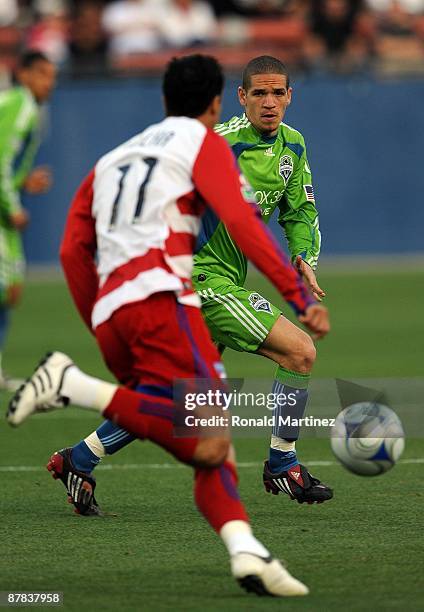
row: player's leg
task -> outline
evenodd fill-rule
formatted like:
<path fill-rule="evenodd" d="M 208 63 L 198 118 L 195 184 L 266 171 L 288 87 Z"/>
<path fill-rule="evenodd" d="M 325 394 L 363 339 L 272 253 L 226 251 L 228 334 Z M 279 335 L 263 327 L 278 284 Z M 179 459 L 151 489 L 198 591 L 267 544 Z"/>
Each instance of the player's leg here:
<path fill-rule="evenodd" d="M 55 353 L 40 365 L 30 380 L 11 402 L 9 421 L 17 425 L 29 408 L 40 408 L 45 404 L 63 404 L 66 396 L 73 404 L 97 410 L 107 418 L 142 439 L 148 438 L 167 450 L 180 460 L 195 466 L 195 495 L 198 508 L 223 540 L 230 554 L 233 574 L 246 590 L 255 590 L 258 594 L 289 595 L 303 595 L 308 592 L 307 588 L 288 573 L 252 535 L 246 513 L 237 493 L 237 475 L 228 435 L 222 435 L 204 439 L 175 437 L 174 432 L 175 405 L 172 398 L 135 391 L 98 380 L 83 373 L 63 354 Z M 160 310 L 156 305 L 153 312 L 162 319 L 162 340 L 158 329 L 152 336 L 145 330 L 142 335 L 143 341 L 150 336 L 157 346 L 162 344 L 164 354 L 169 346 L 169 362 L 156 380 L 159 387 L 175 367 L 179 378 L 179 367 L 186 368 L 186 377 L 207 376 L 217 379 L 219 357 L 211 342 L 199 312 L 192 308 L 180 308 L 177 315 L 179 327 L 177 337 L 173 339 L 168 325 L 164 325 Z M 154 372 L 155 365 L 145 373 L 146 378 Z M 165 366 L 163 355 L 159 355 L 158 363 Z M 136 312 L 138 321 L 148 319 L 145 314 L 140 320 L 140 313 Z M 179 352 L 181 359 L 175 360 L 175 351 Z M 191 363 L 187 364 L 187 354 Z M 132 331 L 129 324 L 127 332 Z M 140 356 L 145 352 L 144 346 Z"/>
<path fill-rule="evenodd" d="M 106 420 L 94 431 L 85 438 L 70 448 L 69 455 L 73 465 L 78 471 L 91 474 L 104 456 L 114 454 L 135 440 L 135 437 L 114 423 Z M 133 387 L 137 386 L 139 380 L 133 380 L 131 375 L 132 359 L 125 341 L 112 331 L 108 333 L 108 325 L 101 333 L 104 345 L 103 354 L 110 355 L 108 366 L 122 385 Z"/>
<path fill-rule="evenodd" d="M 5 228 L 0 226 L 0 389 L 15 391 L 22 384 L 21 380 L 11 378 L 4 374 L 2 366 L 2 355 L 4 348 L 6 337 L 10 322 L 10 311 L 20 300 L 22 291 L 24 271 L 24 261 L 22 247 L 19 234 L 16 230 Z"/>
<path fill-rule="evenodd" d="M 49 459 L 47 467 L 54 477 L 63 483 L 67 491 L 69 501 L 74 505 L 76 512 L 85 516 L 95 516 L 102 515 L 102 511 L 94 495 L 96 487 L 96 480 L 92 472 L 104 456 L 113 454 L 133 441 L 135 437 L 111 421 L 105 420 L 98 428 L 72 447 L 67 447 L 56 452 Z M 133 378 L 132 370 L 133 360 L 127 344 L 123 338 L 105 325 L 102 334 L 106 364 L 122 384 L 132 387 L 137 386 L 137 379 Z M 80 486 L 70 486 L 69 483 L 81 483 Z"/>
<path fill-rule="evenodd" d="M 195 285 L 202 299 L 202 312 L 215 342 L 236 350 L 260 354 L 273 360 L 278 365 L 272 392 L 281 397 L 291 394 L 296 398 L 294 405 L 279 405 L 275 411 L 276 427 L 272 433 L 269 460 L 265 466 L 265 474 L 267 491 L 272 480 L 272 492 L 282 491 L 301 501 L 323 501 L 332 497 L 332 491 L 309 474 L 303 466 L 299 466 L 295 449 L 295 443 L 299 434 L 298 429 L 279 427 L 279 417 L 302 418 L 307 405 L 309 380 L 315 357 L 315 348 L 312 341 L 308 335 L 281 315 L 281 311 L 260 294 L 234 285 L 224 277 L 202 274 L 197 277 Z M 270 475 L 271 471 L 276 474 L 275 481 Z M 290 484 L 290 488 L 285 485 L 284 477 Z"/>
<path fill-rule="evenodd" d="M 234 450 L 228 438 L 212 439 L 199 439 L 192 456 L 187 462 L 195 466 L 195 478 L 194 491 L 196 503 L 199 510 L 224 543 L 230 556 L 232 574 L 243 588 L 261 595 L 290 596 L 306 595 L 308 591 L 307 587 L 295 578 L 275 559 L 271 555 L 269 551 L 253 534 L 247 514 L 238 494 L 238 480 Z M 182 461 L 188 458 L 179 456 L 179 449 L 174 449 L 173 454 Z M 187 450 L 186 444 L 180 442 L 184 454 Z"/>
<path fill-rule="evenodd" d="M 174 403 L 168 398 L 153 397 L 91 377 L 80 371 L 67 356 L 60 353 L 53 353 L 39 365 L 34 374 L 20 391 L 16 393 L 10 404 L 8 417 L 10 424 L 19 425 L 22 417 L 46 406 L 64 406 L 70 402 L 74 405 L 97 411 L 141 439 L 150 439 L 169 451 L 181 461 L 195 466 L 195 500 L 201 513 L 220 536 L 229 551 L 232 573 L 244 588 L 254 591 L 261 595 L 293 596 L 308 594 L 308 588 L 291 576 L 252 534 L 246 513 L 237 493 L 237 474 L 228 448 L 229 440 L 213 439 L 199 441 L 195 438 L 176 438 L 173 434 Z M 72 490 L 84 488 L 90 494 L 89 479 L 79 480 L 77 475 L 71 484 Z"/>
<path fill-rule="evenodd" d="M 269 456 L 264 468 L 264 481 L 266 489 L 276 494 L 283 492 L 300 502 L 319 503 L 332 498 L 332 490 L 310 474 L 304 466 L 299 463 L 295 446 L 299 436 L 299 427 L 286 424 L 288 415 L 296 424 L 304 415 L 308 399 L 308 386 L 316 352 L 313 342 L 306 333 L 281 315 L 270 331 L 264 343 L 258 348 L 257 352 L 278 364 L 272 391 L 276 396 L 275 423 L 272 433 Z"/>

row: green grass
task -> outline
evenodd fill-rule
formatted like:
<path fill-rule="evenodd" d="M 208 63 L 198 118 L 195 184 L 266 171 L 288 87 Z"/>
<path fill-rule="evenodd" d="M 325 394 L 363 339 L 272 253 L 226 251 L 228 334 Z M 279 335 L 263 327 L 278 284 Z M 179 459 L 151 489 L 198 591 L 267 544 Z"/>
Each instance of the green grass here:
<path fill-rule="evenodd" d="M 335 500 L 318 507 L 302 507 L 284 498 L 264 495 L 260 480 L 260 464 L 266 451 L 267 439 L 236 439 L 238 461 L 256 465 L 240 467 L 240 488 L 257 534 L 276 554 L 286 559 L 292 572 L 311 586 L 311 596 L 297 600 L 258 599 L 244 594 L 230 578 L 225 549 L 198 514 L 191 499 L 191 471 L 176 464 L 170 456 L 149 443 L 135 443 L 104 463 L 97 473 L 99 498 L 105 510 L 118 514 L 114 518 L 86 519 L 73 515 L 61 485 L 53 481 L 42 467 L 53 450 L 77 441 L 96 427 L 100 420 L 89 412 L 73 411 L 37 416 L 15 432 L 0 421 L 0 590 L 63 590 L 66 609 L 209 611 L 289 610 L 382 611 L 404 608 L 412 611 L 424 609 L 421 568 L 424 560 L 422 534 L 419 518 L 424 498 L 422 491 L 422 463 L 401 463 L 383 477 L 367 479 L 351 475 L 333 460 L 327 439 L 306 439 L 297 446 L 303 462 L 328 461 L 332 463 L 314 467 L 316 474 L 335 487 Z M 421 376 L 424 359 L 422 307 L 424 292 L 422 274 L 407 270 L 396 274 L 382 273 L 345 275 L 340 272 L 323 273 L 320 279 L 332 314 L 333 334 L 320 343 L 315 378 L 404 378 Z M 62 284 L 55 282 L 31 282 L 14 318 L 5 359 L 6 368 L 15 375 L 28 375 L 45 349 L 56 348 L 69 352 L 81 367 L 96 375 L 108 376 L 91 335 L 84 330 Z M 229 352 L 224 355 L 230 376 L 272 377 L 273 364 L 259 357 Z M 424 458 L 424 440 L 409 439 L 403 459 Z M 254 276 L 249 285 L 276 300 L 274 292 Z M 23 466 L 34 471 L 6 471 L 7 466 Z M 1 409 L 5 409 L 7 396 L 3 395 Z"/>

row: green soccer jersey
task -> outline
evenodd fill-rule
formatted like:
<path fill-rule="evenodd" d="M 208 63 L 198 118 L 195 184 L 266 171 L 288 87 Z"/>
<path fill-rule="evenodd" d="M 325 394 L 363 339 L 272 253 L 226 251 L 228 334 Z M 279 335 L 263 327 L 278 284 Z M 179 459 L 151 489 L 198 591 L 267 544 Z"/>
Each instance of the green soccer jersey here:
<path fill-rule="evenodd" d="M 215 131 L 226 139 L 235 154 L 242 172 L 255 192 L 255 198 L 260 208 L 263 220 L 267 223 L 274 212 L 278 208 L 278 221 L 284 230 L 292 260 L 299 254 L 315 270 L 320 250 L 320 236 L 317 210 L 315 204 L 311 173 L 307 159 L 304 138 L 298 131 L 283 123 L 281 124 L 277 135 L 271 138 L 265 138 L 252 126 L 245 114 L 216 126 Z M 197 244 L 194 262 L 194 275 L 206 272 L 211 272 L 228 278 L 236 285 L 244 285 L 247 269 L 247 260 L 231 239 L 226 228 L 212 211 L 208 210 L 202 219 L 202 227 Z"/>
<path fill-rule="evenodd" d="M 26 88 L 18 86 L 0 94 L 0 225 L 9 227 L 9 215 L 21 210 L 20 190 L 32 166 L 39 142 L 38 130 L 39 126 L 39 113 L 38 106 L 31 92 Z"/>

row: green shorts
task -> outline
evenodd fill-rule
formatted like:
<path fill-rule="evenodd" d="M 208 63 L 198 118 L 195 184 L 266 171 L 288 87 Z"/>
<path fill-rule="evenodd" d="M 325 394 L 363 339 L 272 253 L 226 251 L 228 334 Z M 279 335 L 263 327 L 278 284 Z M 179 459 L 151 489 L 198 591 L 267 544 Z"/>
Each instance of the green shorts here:
<path fill-rule="evenodd" d="M 7 291 L 11 286 L 22 283 L 24 279 L 25 267 L 25 262 L 20 231 L 13 229 L 7 228 L 0 226 L 0 302 L 4 301 Z"/>
<path fill-rule="evenodd" d="M 257 292 L 235 285 L 227 278 L 211 274 L 196 273 L 193 279 L 194 286 L 202 301 L 202 313 L 215 343 L 224 345 L 237 351 L 255 352 L 263 343 L 270 331 L 281 314 L 281 310 L 272 304 Z"/>

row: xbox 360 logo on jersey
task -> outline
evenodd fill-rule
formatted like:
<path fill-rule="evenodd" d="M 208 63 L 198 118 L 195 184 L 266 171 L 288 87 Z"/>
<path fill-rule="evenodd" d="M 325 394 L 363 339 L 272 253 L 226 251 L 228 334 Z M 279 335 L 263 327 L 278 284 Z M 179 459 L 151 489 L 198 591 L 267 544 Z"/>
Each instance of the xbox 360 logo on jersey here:
<path fill-rule="evenodd" d="M 264 311 L 272 314 L 271 306 L 269 302 L 259 294 L 255 292 L 250 294 L 248 298 L 250 304 L 255 311 Z"/>
<path fill-rule="evenodd" d="M 286 184 L 291 175 L 293 171 L 293 161 L 291 156 L 289 155 L 285 155 L 280 158 L 279 165 L 279 173 L 282 177 Z"/>

